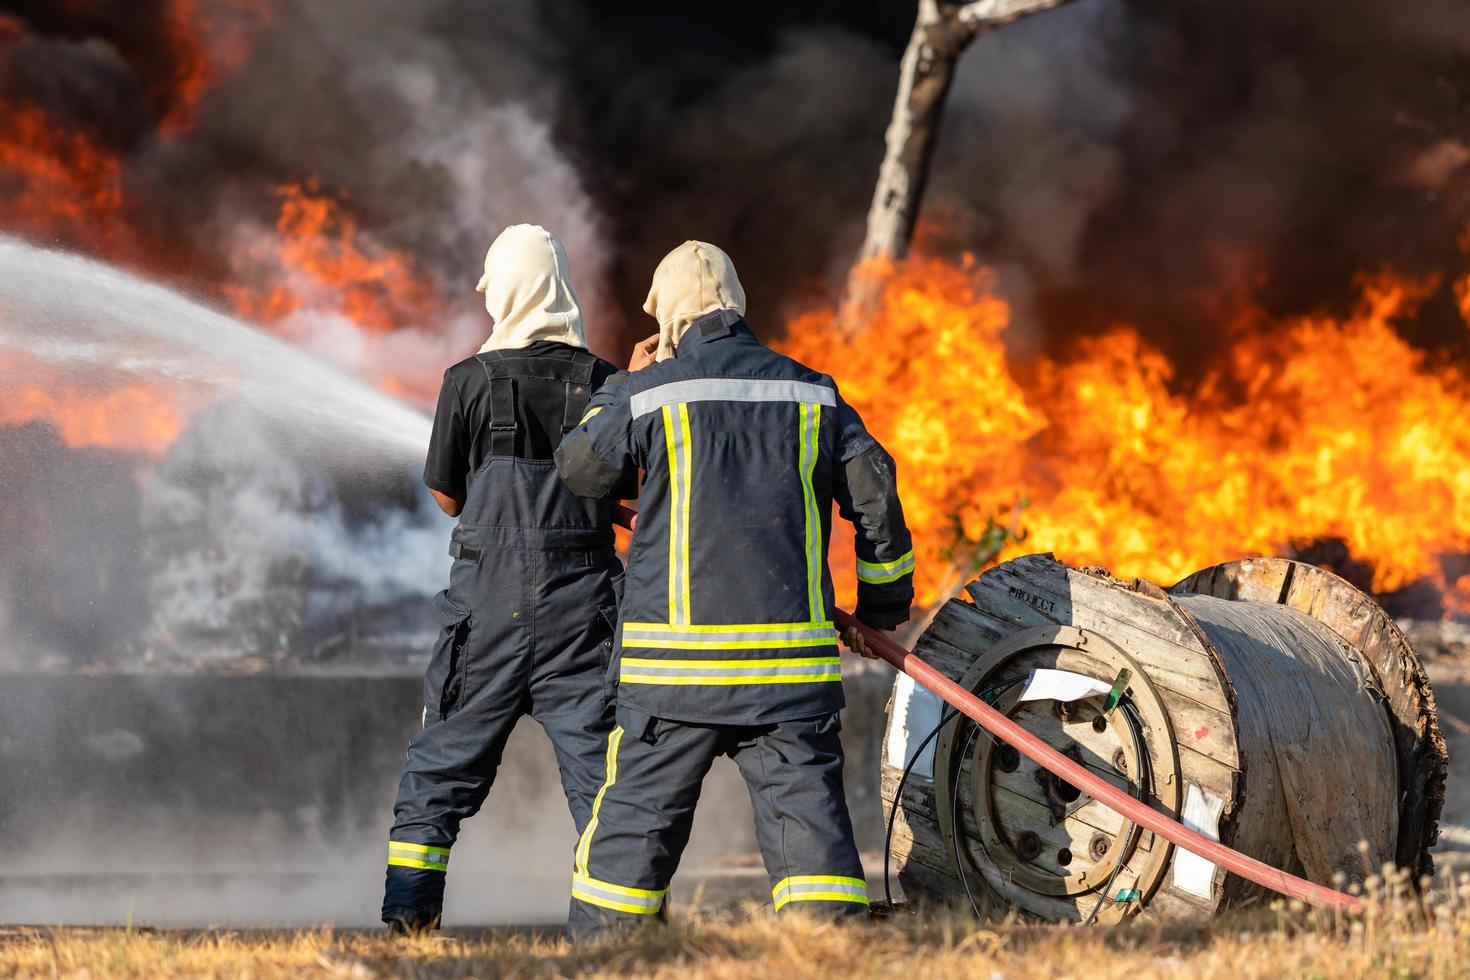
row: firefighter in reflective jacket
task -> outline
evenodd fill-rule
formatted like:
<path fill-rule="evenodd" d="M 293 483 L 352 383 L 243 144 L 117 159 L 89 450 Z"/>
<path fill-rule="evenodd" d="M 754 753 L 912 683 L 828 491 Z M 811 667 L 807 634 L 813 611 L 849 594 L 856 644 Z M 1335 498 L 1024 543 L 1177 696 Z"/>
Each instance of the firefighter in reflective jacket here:
<path fill-rule="evenodd" d="M 728 256 L 710 244 L 686 241 L 659 265 L 645 309 L 659 321 L 658 362 L 613 377 L 591 402 L 586 418 L 556 451 L 557 468 L 574 492 L 596 499 L 609 497 L 640 467 L 645 475 L 614 651 L 618 687 L 616 725 L 606 743 L 606 775 L 575 853 L 569 930 L 583 939 L 622 922 L 660 915 L 687 839 L 702 781 L 717 755 L 731 756 L 747 782 L 775 909 L 840 918 L 867 914 L 868 897 L 843 790 L 839 711 L 844 705 L 827 551 L 832 501 L 855 527 L 859 582 L 858 619 L 891 630 L 909 617 L 914 559 L 897 492 L 895 464 L 841 397 L 832 379 L 762 345 L 743 319 L 744 295 Z"/>
<path fill-rule="evenodd" d="M 607 504 L 578 498 L 558 479 L 551 456 L 560 440 L 583 418 L 591 393 L 617 370 L 587 351 L 580 309 L 560 242 L 539 226 L 519 225 L 506 229 L 489 249 L 480 286 L 496 326 L 482 351 L 447 370 L 435 421 L 424 479 L 447 514 L 460 517 L 449 548 L 454 560 L 448 589 L 435 598 L 442 629 L 425 676 L 424 728 L 411 739 L 394 810 L 382 918 L 392 929 L 414 931 L 436 925 L 441 913 L 446 871 L 461 821 L 478 810 L 492 785 L 511 728 L 527 713 L 541 723 L 552 740 L 577 833 L 588 823 L 603 773 L 606 738 L 613 725 L 607 677 L 616 608 L 615 585 L 620 572 Z"/>

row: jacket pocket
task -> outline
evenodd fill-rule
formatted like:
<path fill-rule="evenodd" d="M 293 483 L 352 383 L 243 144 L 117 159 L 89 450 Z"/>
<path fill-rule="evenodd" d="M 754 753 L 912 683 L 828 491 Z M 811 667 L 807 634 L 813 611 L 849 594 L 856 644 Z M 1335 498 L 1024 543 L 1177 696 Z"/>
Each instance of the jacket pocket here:
<path fill-rule="evenodd" d="M 445 590 L 435 596 L 434 605 L 441 627 L 425 676 L 424 697 L 427 719 L 432 716 L 442 721 L 461 705 L 463 694 L 464 653 L 471 627 L 471 611 L 451 598 Z"/>

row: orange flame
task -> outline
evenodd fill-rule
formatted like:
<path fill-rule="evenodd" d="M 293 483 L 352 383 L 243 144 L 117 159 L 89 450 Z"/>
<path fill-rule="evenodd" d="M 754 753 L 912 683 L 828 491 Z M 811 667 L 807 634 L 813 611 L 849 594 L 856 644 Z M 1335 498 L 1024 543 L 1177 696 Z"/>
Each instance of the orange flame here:
<path fill-rule="evenodd" d="M 161 456 L 181 433 L 194 406 L 193 399 L 146 384 L 123 384 L 101 392 L 38 373 L 35 365 L 20 365 L 15 358 L 0 359 L 0 388 L 5 392 L 0 401 L 0 426 L 16 426 L 39 421 L 51 424 L 65 444 L 74 448 L 101 447 Z"/>
<path fill-rule="evenodd" d="M 1470 616 L 1470 573 L 1459 577 L 1454 584 L 1446 590 L 1446 609 L 1448 614 L 1463 616 Z"/>
<path fill-rule="evenodd" d="M 0 228 L 85 243 L 111 257 L 133 243 L 121 220 L 125 203 L 119 158 L 83 131 L 66 127 L 39 105 L 21 98 L 0 101 Z M 171 76 L 151 93 L 154 103 L 169 106 L 159 125 L 165 137 L 191 128 L 198 105 L 207 91 L 246 62 L 253 40 L 273 20 L 278 0 L 217 0 L 203 13 L 195 0 L 169 0 L 163 11 L 164 33 L 173 57 Z M 18 40 L 27 34 L 20 21 L 0 15 L 0 40 Z"/>
<path fill-rule="evenodd" d="M 248 59 L 253 41 L 272 21 L 276 13 L 276 3 L 257 0 L 212 0 L 207 11 L 202 11 L 197 0 L 169 0 L 163 12 L 163 30 L 173 57 L 173 70 L 168 82 L 152 94 L 161 103 L 170 106 L 158 127 L 167 136 L 191 129 L 198 107 L 205 94 L 220 81 L 239 70 Z"/>
<path fill-rule="evenodd" d="M 1470 325 L 1470 273 L 1465 275 L 1454 284 L 1453 290 L 1461 316 L 1467 325 Z M 1457 242 L 1461 251 L 1470 253 L 1470 224 L 1461 231 Z"/>
<path fill-rule="evenodd" d="M 106 240 L 114 231 L 123 202 L 118 159 L 79 131 L 67 130 L 55 124 L 44 110 L 30 103 L 0 100 L 0 224 L 34 234 L 97 238 L 100 233 Z"/>
<path fill-rule="evenodd" d="M 1375 589 L 1390 590 L 1436 572 L 1438 555 L 1470 550 L 1470 380 L 1457 368 L 1434 365 L 1398 335 L 1392 321 L 1410 316 L 1427 285 L 1383 277 L 1363 284 L 1360 308 L 1341 320 L 1318 316 L 1265 325 L 1245 333 L 1199 383 L 1179 391 L 1170 361 L 1125 324 L 1077 343 L 1071 356 L 1021 365 L 1008 355 L 1001 339 L 1010 315 L 988 272 L 917 257 L 889 270 L 874 325 L 854 338 L 839 333 L 829 310 L 793 320 L 782 348 L 805 362 L 832 367 L 845 395 L 898 461 L 907 515 L 915 534 L 920 599 L 932 599 L 952 578 L 944 556 L 954 544 L 956 522 L 972 538 L 986 519 L 1030 499 L 1021 521 L 1030 536 L 1016 551 L 1050 551 L 1075 564 L 1105 564 L 1116 573 L 1168 584 L 1199 567 L 1253 553 L 1276 553 L 1310 541 L 1341 537 L 1356 558 L 1373 564 Z"/>
<path fill-rule="evenodd" d="M 434 309 L 432 292 L 419 277 L 408 255 L 371 244 L 359 244 L 359 223 L 337 200 L 322 193 L 313 181 L 304 186 L 287 183 L 276 190 L 282 201 L 276 225 L 276 236 L 251 248 L 252 280 L 276 283 L 263 292 L 246 285 L 227 285 L 224 292 L 241 315 L 261 322 L 272 323 L 301 310 L 319 310 L 337 313 L 363 328 L 384 331 L 412 323 L 423 322 Z"/>
<path fill-rule="evenodd" d="M 148 386 L 138 385 L 118 389 L 99 396 L 49 385 L 46 389 L 28 388 L 8 392 L 0 412 L 0 425 L 18 425 L 37 420 L 50 422 L 58 431 L 64 443 L 74 448 L 95 446 L 160 455 L 178 438 L 185 424 L 186 415 L 168 396 Z"/>

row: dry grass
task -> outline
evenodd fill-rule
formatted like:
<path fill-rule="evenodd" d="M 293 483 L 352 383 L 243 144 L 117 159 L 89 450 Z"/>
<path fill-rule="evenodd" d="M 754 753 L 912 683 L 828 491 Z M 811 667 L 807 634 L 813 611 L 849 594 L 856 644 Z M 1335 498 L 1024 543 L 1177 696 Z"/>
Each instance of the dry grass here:
<path fill-rule="evenodd" d="M 952 914 L 904 915 L 869 925 L 843 927 L 750 914 L 684 919 L 620 940 L 577 949 L 550 935 L 506 931 L 393 940 L 374 933 L 100 930 L 66 928 L 0 930 L 0 976 L 11 977 L 405 978 L 650 976 L 662 978 L 841 977 L 965 978 L 989 976 L 1142 980 L 1151 977 L 1379 976 L 1470 977 L 1470 904 L 1448 894 L 1430 906 L 1402 900 L 1359 919 L 1347 920 L 1280 907 L 1199 924 L 1146 924 L 1088 929 L 1007 922 L 982 925 Z"/>

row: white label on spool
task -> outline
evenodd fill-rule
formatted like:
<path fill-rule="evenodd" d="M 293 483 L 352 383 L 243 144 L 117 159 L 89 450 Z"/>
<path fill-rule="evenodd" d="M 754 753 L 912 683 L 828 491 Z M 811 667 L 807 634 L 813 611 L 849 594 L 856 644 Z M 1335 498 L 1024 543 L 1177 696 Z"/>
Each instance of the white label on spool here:
<path fill-rule="evenodd" d="M 1188 783 L 1181 821 L 1189 829 L 1218 842 L 1218 824 L 1223 808 L 1224 800 L 1202 790 L 1195 783 Z M 1173 884 L 1185 892 L 1207 900 L 1211 899 L 1216 864 L 1182 848 L 1177 848 L 1173 866 Z"/>
<path fill-rule="evenodd" d="M 912 760 L 914 751 L 940 720 L 942 703 L 936 695 L 916 685 L 910 676 L 900 673 L 895 682 L 886 751 L 886 765 L 902 769 Z M 932 780 L 935 741 L 931 740 L 914 766 L 913 774 Z"/>
<path fill-rule="evenodd" d="M 1101 694 L 1108 694 L 1111 690 L 1111 683 L 1071 671 L 1042 668 L 1034 668 L 1029 673 L 1025 685 L 1019 697 L 1020 701 L 1051 700 L 1067 702 Z"/>

